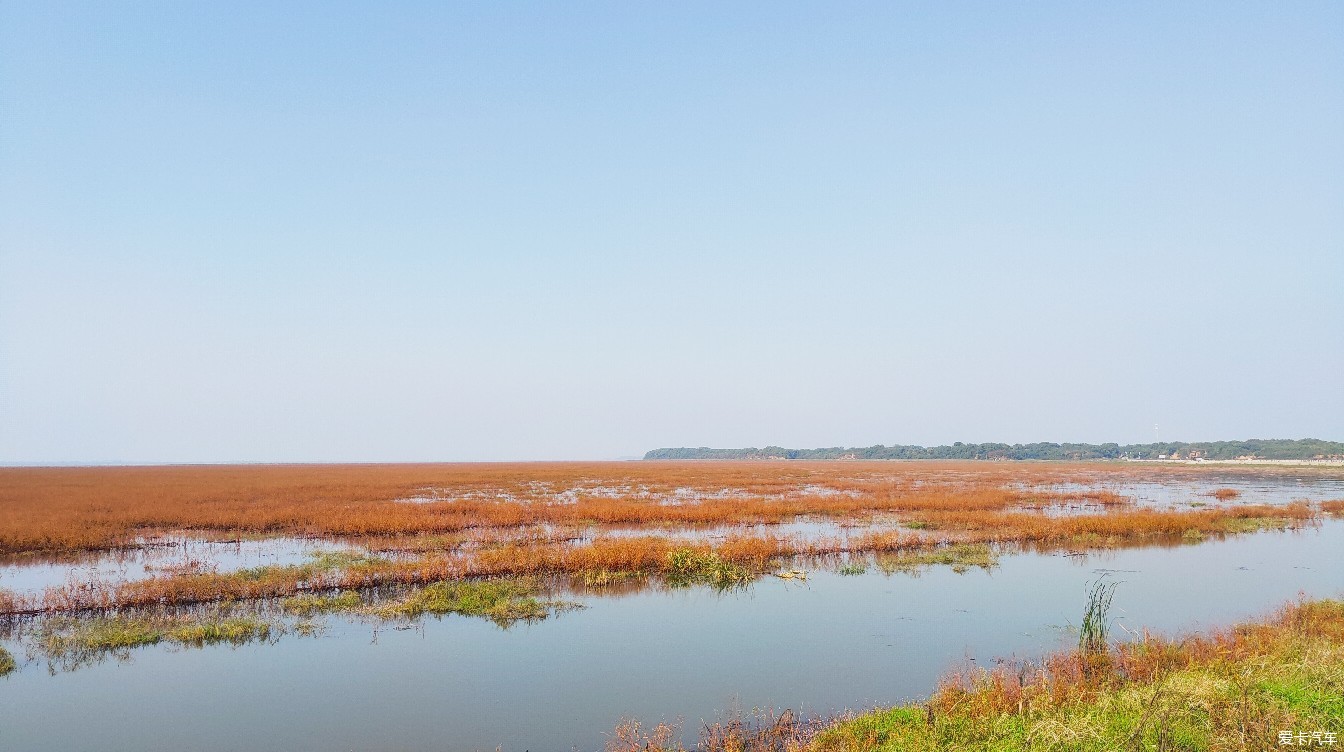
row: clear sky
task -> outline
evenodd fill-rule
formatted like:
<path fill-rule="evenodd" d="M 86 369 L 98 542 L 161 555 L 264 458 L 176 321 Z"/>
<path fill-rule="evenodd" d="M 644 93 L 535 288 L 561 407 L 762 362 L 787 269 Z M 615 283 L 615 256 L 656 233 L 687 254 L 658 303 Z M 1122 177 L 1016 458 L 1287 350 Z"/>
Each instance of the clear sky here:
<path fill-rule="evenodd" d="M 1130 441 L 1316 437 L 1344 441 L 1344 3 L 1313 3 L 330 3 L 87 3 L 5 1 L 0 7 L 0 462 L 601 459 L 667 446 L 811 446 L 998 441 Z"/>

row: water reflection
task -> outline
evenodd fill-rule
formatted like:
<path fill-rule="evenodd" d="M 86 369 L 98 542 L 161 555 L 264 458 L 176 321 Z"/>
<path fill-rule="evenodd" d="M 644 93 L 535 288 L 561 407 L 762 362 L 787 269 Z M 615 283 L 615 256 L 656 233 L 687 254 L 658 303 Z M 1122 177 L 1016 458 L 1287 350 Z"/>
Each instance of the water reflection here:
<path fill-rule="evenodd" d="M 857 577 L 815 569 L 805 581 L 766 578 L 741 591 L 718 592 L 706 587 L 610 590 L 580 598 L 588 608 L 503 630 L 484 620 L 452 616 L 424 619 L 416 629 L 378 629 L 364 621 L 334 616 L 319 639 L 282 638 L 278 643 L 172 651 L 156 648 L 137 651 L 131 664 L 104 663 L 56 676 L 26 669 L 0 682 L 0 748 L 32 750 L 108 749 L 167 750 L 285 749 L 530 750 L 599 750 L 619 718 L 685 719 L 688 731 L 735 708 L 773 707 L 823 713 L 926 696 L 942 672 L 961 663 L 1031 655 L 1072 642 L 1087 581 L 1108 570 L 1119 583 L 1114 612 L 1128 630 L 1190 631 L 1255 616 L 1299 594 L 1339 597 L 1344 589 L 1344 521 L 1328 520 L 1314 529 L 1260 533 L 1191 545 L 1111 550 L 1075 555 L 1030 552 L 1002 557 L 993 569 L 931 566 L 917 578 L 870 569 Z"/>

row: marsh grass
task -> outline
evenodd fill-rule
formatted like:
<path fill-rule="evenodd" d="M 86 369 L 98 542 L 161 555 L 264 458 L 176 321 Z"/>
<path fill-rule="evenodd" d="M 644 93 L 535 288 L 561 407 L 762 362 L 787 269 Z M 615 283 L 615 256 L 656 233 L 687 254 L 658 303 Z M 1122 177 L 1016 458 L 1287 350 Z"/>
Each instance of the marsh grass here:
<path fill-rule="evenodd" d="M 0 645 L 0 677 L 5 676 L 17 670 L 17 663 L 13 656 L 4 646 Z"/>
<path fill-rule="evenodd" d="M 532 578 L 499 579 L 441 581 L 384 594 L 385 599 L 369 603 L 356 590 L 329 594 L 305 594 L 284 599 L 280 602 L 284 611 L 302 616 L 341 613 L 385 619 L 413 619 L 425 615 L 441 616 L 448 614 L 487 618 L 504 627 L 518 621 L 534 621 L 543 619 L 557 611 L 575 608 L 577 604 L 562 601 L 541 599 L 542 587 Z"/>
<path fill-rule="evenodd" d="M 878 567 L 887 574 L 902 573 L 915 574 L 934 566 L 948 566 L 955 572 L 959 574 L 967 572 L 973 567 L 991 571 L 998 563 L 998 553 L 990 545 L 982 543 L 972 544 L 952 544 L 926 550 L 916 550 L 878 555 L 876 559 Z"/>
<path fill-rule="evenodd" d="M 852 561 L 841 566 L 838 570 L 839 574 L 845 576 L 856 576 L 865 574 L 868 570 L 867 562 L 857 561 Z"/>

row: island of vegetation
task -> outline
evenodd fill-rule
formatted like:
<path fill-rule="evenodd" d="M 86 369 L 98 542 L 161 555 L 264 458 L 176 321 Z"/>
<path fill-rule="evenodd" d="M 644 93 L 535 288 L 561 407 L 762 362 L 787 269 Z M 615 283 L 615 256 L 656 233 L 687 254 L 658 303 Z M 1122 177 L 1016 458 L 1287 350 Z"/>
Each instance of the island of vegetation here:
<path fill-rule="evenodd" d="M 1160 442 L 1145 444 L 1030 443 L 1026 444 L 986 443 L 970 444 L 959 442 L 949 445 L 930 447 L 907 445 L 789 449 L 776 446 L 723 449 L 704 447 L 659 448 L 645 453 L 644 460 L 760 460 L 764 459 L 815 460 L 853 459 L 866 460 L 1053 460 L 1062 461 L 1105 460 L 1308 461 L 1344 461 L 1344 443 L 1308 438 L 1299 440 L 1285 439 L 1251 439 L 1243 441 L 1183 442 Z"/>

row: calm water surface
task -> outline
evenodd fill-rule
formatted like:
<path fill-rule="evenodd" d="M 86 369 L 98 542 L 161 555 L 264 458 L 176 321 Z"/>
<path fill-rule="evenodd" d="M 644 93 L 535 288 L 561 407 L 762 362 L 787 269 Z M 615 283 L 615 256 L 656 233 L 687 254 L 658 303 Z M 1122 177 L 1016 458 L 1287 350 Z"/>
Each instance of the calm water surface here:
<path fill-rule="evenodd" d="M 682 718 L 688 731 L 737 708 L 770 707 L 825 713 L 922 698 L 949 667 L 991 663 L 996 656 L 1033 656 L 1076 640 L 1069 628 L 1081 615 L 1086 583 L 1106 571 L 1119 582 L 1114 609 L 1121 625 L 1170 632 L 1196 630 L 1261 615 L 1300 594 L 1322 597 L 1344 596 L 1344 521 L 1330 520 L 1303 531 L 1262 533 L 1187 546 L 1110 551 L 1081 557 L 1041 554 L 1005 555 L 997 569 L 956 574 L 943 566 L 914 575 L 812 573 L 806 584 L 767 578 L 743 592 L 720 594 L 704 588 L 581 598 L 588 608 L 505 630 L 483 620 L 455 617 L 427 620 L 417 629 L 399 630 L 337 619 L 320 638 L 284 637 L 278 643 L 190 650 L 154 648 L 135 651 L 127 664 L 113 660 L 71 672 L 48 673 L 46 665 L 32 660 L 0 684 L 0 750 L 163 750 L 508 750 L 601 750 L 612 727 L 624 716 L 652 722 Z"/>

